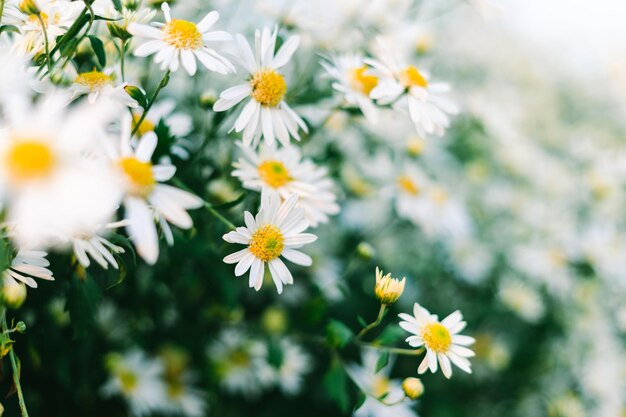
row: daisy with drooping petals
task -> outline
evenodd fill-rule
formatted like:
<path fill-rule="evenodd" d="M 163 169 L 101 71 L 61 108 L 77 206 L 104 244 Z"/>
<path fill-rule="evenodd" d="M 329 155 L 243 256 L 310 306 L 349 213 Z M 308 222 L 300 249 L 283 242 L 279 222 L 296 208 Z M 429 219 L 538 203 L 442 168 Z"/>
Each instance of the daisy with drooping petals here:
<path fill-rule="evenodd" d="M 15 285 L 22 283 L 32 288 L 37 288 L 39 284 L 32 278 L 35 278 L 52 281 L 54 280 L 52 271 L 47 268 L 51 263 L 46 259 L 47 253 L 44 251 L 33 251 L 19 250 L 12 260 L 10 266 L 3 274 L 3 285 Z"/>
<path fill-rule="evenodd" d="M 124 83 L 116 85 L 112 74 L 112 70 L 99 71 L 95 70 L 79 73 L 77 71 L 73 77 L 73 83 L 70 87 L 74 97 L 85 94 L 88 96 L 88 103 L 93 104 L 97 101 L 99 97 L 110 100 L 115 103 L 134 108 L 138 107 L 137 102 L 133 99 L 129 95 L 124 88 L 128 84 Z"/>
<path fill-rule="evenodd" d="M 410 346 L 415 347 L 425 346 L 426 354 L 418 369 L 419 374 L 424 374 L 428 368 L 432 373 L 436 373 L 439 363 L 445 377 L 450 378 L 452 374 L 451 362 L 467 373 L 471 373 L 471 365 L 467 358 L 475 356 L 474 352 L 466 347 L 476 342 L 472 337 L 458 334 L 467 324 L 463 319 L 461 312 L 457 310 L 449 315 L 440 322 L 437 315 L 432 315 L 424 308 L 417 303 L 414 303 L 413 316 L 403 313 L 398 314 L 401 319 L 400 326 L 405 330 L 414 334 L 406 339 Z"/>
<path fill-rule="evenodd" d="M 243 142 L 247 146 L 253 143 L 255 147 L 262 135 L 267 145 L 274 146 L 277 138 L 284 146 L 288 144 L 291 136 L 300 141 L 299 128 L 308 133 L 307 125 L 283 99 L 287 91 L 287 84 L 283 75 L 278 70 L 288 63 L 299 44 L 299 36 L 293 36 L 287 39 L 275 55 L 277 29 L 272 33 L 268 28 L 264 28 L 262 32 L 257 30 L 255 34 L 255 55 L 245 38 L 240 33 L 236 36 L 239 52 L 240 63 L 250 75 L 247 82 L 227 89 L 221 93 L 213 108 L 217 112 L 228 110 L 249 96 L 249 99 L 236 120 L 233 129 L 237 132 L 243 131 Z"/>
<path fill-rule="evenodd" d="M 284 284 L 293 284 L 293 278 L 289 270 L 280 258 L 281 256 L 294 263 L 305 266 L 309 266 L 313 263 L 311 258 L 297 249 L 318 239 L 314 234 L 302 233 L 310 224 L 304 217 L 303 209 L 296 208 L 298 197 L 294 194 L 281 204 L 279 194 L 271 192 L 267 189 L 263 189 L 261 196 L 261 207 L 255 219 L 249 211 L 244 213 L 246 227 L 241 227 L 223 236 L 224 240 L 230 243 L 247 244 L 246 248 L 225 257 L 224 262 L 228 264 L 236 264 L 235 275 L 240 276 L 246 273 L 250 268 L 249 281 L 249 286 L 258 291 L 262 286 L 266 264 L 268 266 L 273 280 L 280 295 Z"/>
<path fill-rule="evenodd" d="M 191 76 L 195 75 L 197 68 L 196 59 L 210 71 L 225 74 L 236 72 L 234 66 L 225 58 L 209 46 L 209 42 L 228 41 L 232 39 L 231 35 L 223 31 L 208 31 L 219 18 L 219 12 L 211 11 L 197 24 L 184 20 L 171 18 L 169 4 L 163 3 L 161 7 L 166 19 L 166 24 L 158 24 L 159 28 L 132 22 L 128 24 L 127 31 L 133 35 L 150 39 L 135 49 L 135 56 L 144 57 L 155 54 L 154 63 L 160 63 L 163 70 L 168 69 L 173 72 L 177 71 L 181 62 L 187 73 Z"/>
<path fill-rule="evenodd" d="M 295 146 L 287 146 L 280 149 L 262 145 L 258 152 L 244 146 L 240 146 L 245 156 L 232 165 L 236 168 L 231 175 L 240 179 L 244 187 L 253 190 L 260 191 L 265 188 L 278 193 L 284 201 L 294 194 L 300 196 L 296 207 L 303 208 L 305 216 L 311 227 L 315 227 L 320 223 L 328 222 L 329 215 L 333 215 L 339 213 L 339 207 L 336 202 L 336 195 L 332 192 L 333 182 L 328 178 L 326 169 L 316 166 L 311 160 L 303 160 L 300 152 Z"/>
<path fill-rule="evenodd" d="M 379 79 L 379 83 L 370 91 L 370 97 L 383 105 L 389 105 L 398 110 L 407 111 L 416 128 L 419 135 L 433 134 L 441 137 L 449 125 L 448 114 L 453 115 L 458 113 L 458 107 L 442 95 L 450 91 L 450 86 L 444 83 L 432 82 L 426 72 L 418 70 L 414 65 L 400 65 L 389 51 L 380 54 L 380 60 L 366 58 L 365 62 L 373 67 L 373 72 Z"/>
<path fill-rule="evenodd" d="M 321 64 L 326 70 L 336 81 L 331 85 L 334 89 L 344 94 L 345 99 L 349 104 L 358 106 L 365 117 L 374 124 L 378 118 L 377 109 L 370 96 L 371 91 L 378 85 L 378 76 L 371 74 L 371 69 L 365 64 L 362 56 L 357 54 L 348 54 L 335 57 L 329 62 L 321 62 Z"/>
<path fill-rule="evenodd" d="M 194 223 L 186 210 L 202 207 L 203 202 L 200 198 L 188 192 L 159 182 L 171 180 L 177 169 L 172 165 L 152 165 L 151 159 L 157 144 L 157 136 L 153 131 L 144 135 L 135 147 L 131 146 L 130 130 L 131 124 L 129 119 L 125 119 L 119 149 L 111 149 L 111 156 L 117 169 L 125 190 L 124 205 L 126 211 L 125 215 L 128 222 L 126 228 L 140 256 L 149 264 L 154 264 L 158 257 L 159 249 L 155 219 L 159 222 L 169 244 L 172 244 L 171 231 L 167 222 L 174 224 L 182 229 L 190 229 Z"/>

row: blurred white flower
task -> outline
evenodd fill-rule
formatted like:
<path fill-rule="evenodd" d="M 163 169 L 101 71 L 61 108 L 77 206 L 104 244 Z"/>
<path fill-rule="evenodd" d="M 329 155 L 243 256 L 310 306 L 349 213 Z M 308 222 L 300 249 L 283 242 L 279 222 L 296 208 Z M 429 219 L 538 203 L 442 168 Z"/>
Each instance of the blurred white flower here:
<path fill-rule="evenodd" d="M 207 353 L 214 366 L 221 385 L 226 391 L 250 397 L 258 396 L 261 392 L 271 386 L 275 379 L 275 373 L 268 361 L 268 355 L 267 346 L 262 342 L 251 338 L 245 333 L 239 330 L 231 328 L 222 331 L 215 342 L 207 348 Z"/>
<path fill-rule="evenodd" d="M 122 190 L 114 179 L 114 172 L 103 156 L 102 143 L 98 141 L 111 117 L 111 108 L 105 105 L 78 105 L 67 108 L 68 96 L 50 93 L 33 105 L 25 101 L 15 99 L 6 109 L 4 127 L 0 132 L 0 160 L 5 161 L 0 167 L 0 194 L 4 196 L 6 202 L 7 216 L 6 220 L 11 236 L 20 248 L 42 248 L 66 243 L 71 237 L 89 232 L 96 224 L 106 224 L 118 207 Z"/>
<path fill-rule="evenodd" d="M 155 54 L 154 62 L 161 65 L 162 70 L 168 69 L 173 72 L 177 71 L 181 62 L 187 73 L 191 76 L 195 75 L 197 68 L 196 59 L 209 70 L 223 74 L 234 73 L 235 69 L 229 61 L 209 46 L 209 42 L 228 41 L 232 39 L 231 35 L 223 31 L 210 31 L 211 27 L 219 19 L 219 15 L 215 10 L 209 13 L 197 24 L 184 20 L 171 18 L 169 5 L 164 2 L 161 6 L 166 19 L 166 24 L 158 24 L 158 28 L 133 22 L 128 24 L 128 32 L 135 36 L 150 39 L 135 49 L 134 55 L 143 57 Z"/>
<path fill-rule="evenodd" d="M 307 255 L 297 250 L 306 244 L 314 242 L 317 238 L 314 234 L 302 232 L 309 227 L 309 223 L 304 217 L 303 209 L 296 208 L 298 197 L 294 194 L 281 204 L 279 195 L 264 188 L 261 194 L 261 206 L 255 219 L 249 211 L 244 213 L 246 227 L 240 227 L 224 235 L 223 238 L 226 242 L 247 245 L 246 248 L 225 257 L 224 262 L 230 264 L 236 263 L 235 275 L 240 276 L 250 270 L 249 279 L 249 286 L 258 291 L 262 287 L 266 264 L 279 294 L 281 294 L 285 284 L 293 284 L 293 276 L 280 257 L 300 265 L 308 266 L 312 265 L 312 259 Z"/>
<path fill-rule="evenodd" d="M 21 250 L 12 258 L 9 268 L 3 272 L 3 285 L 17 285 L 18 283 L 23 283 L 32 288 L 37 288 L 38 284 L 33 278 L 41 279 L 50 281 L 54 280 L 52 271 L 47 268 L 51 263 L 46 259 L 47 254 L 45 251 Z"/>
<path fill-rule="evenodd" d="M 378 76 L 371 74 L 371 70 L 364 62 L 363 56 L 358 54 L 346 54 L 337 56 L 331 58 L 330 62 L 326 62 L 322 61 L 321 64 L 329 74 L 335 81 L 332 85 L 333 88 L 343 94 L 346 100 L 349 104 L 358 106 L 366 118 L 372 123 L 376 123 L 378 119 L 378 111 L 370 96 L 371 91 L 378 85 Z"/>
<path fill-rule="evenodd" d="M 129 96 L 125 89 L 126 83 L 115 84 L 112 74 L 113 70 L 110 69 L 103 71 L 94 70 L 87 72 L 77 73 L 73 78 L 73 83 L 69 89 L 75 96 L 86 94 L 88 97 L 88 102 L 91 104 L 95 103 L 99 98 L 111 100 L 115 103 L 134 108 L 138 107 L 137 102 Z"/>
<path fill-rule="evenodd" d="M 65 33 L 74 22 L 85 6 L 79 2 L 60 0 L 31 0 L 39 11 L 39 14 L 26 14 L 19 9 L 19 2 L 15 1 L 7 4 L 5 12 L 6 18 L 3 23 L 17 26 L 20 31 L 16 36 L 13 47 L 17 53 L 22 54 L 34 55 L 45 52 L 45 40 L 42 22 L 46 32 L 49 51 L 56 45 L 56 39 Z"/>
<path fill-rule="evenodd" d="M 303 159 L 299 149 L 289 145 L 279 149 L 261 145 L 258 152 L 245 146 L 240 146 L 245 156 L 232 165 L 236 168 L 231 175 L 240 179 L 245 188 L 260 191 L 265 188 L 278 193 L 284 201 L 294 194 L 299 197 L 297 207 L 303 209 L 305 217 L 310 223 L 310 227 L 316 227 L 320 223 L 325 223 L 329 220 L 328 216 L 339 213 L 339 206 L 335 203 L 336 197 L 332 191 L 333 183 L 328 177 L 327 169 L 316 166 L 311 160 Z"/>
<path fill-rule="evenodd" d="M 309 354 L 302 349 L 303 348 L 288 338 L 284 338 L 279 341 L 279 345 L 281 353 L 281 361 L 276 370 L 276 383 L 285 394 L 290 395 L 295 395 L 301 392 L 304 382 L 304 375 L 311 371 L 312 367 L 312 359 Z"/>
<path fill-rule="evenodd" d="M 472 345 L 476 340 L 472 337 L 458 334 L 467 324 L 458 310 L 450 314 L 440 322 L 437 315 L 432 315 L 424 308 L 415 302 L 412 316 L 402 312 L 398 315 L 402 320 L 399 325 L 405 330 L 414 334 L 406 339 L 410 346 L 415 347 L 425 346 L 426 354 L 418 369 L 418 373 L 423 374 L 428 368 L 434 374 L 437 370 L 439 363 L 445 377 L 450 378 L 452 374 L 451 362 L 467 373 L 471 373 L 471 364 L 467 358 L 475 356 L 474 352 L 465 346 Z"/>
<path fill-rule="evenodd" d="M 427 72 L 418 70 L 414 65 L 402 65 L 398 63 L 390 50 L 381 45 L 378 59 L 366 59 L 365 62 L 374 68 L 373 74 L 380 78 L 378 83 L 369 96 L 384 105 L 390 105 L 396 109 L 407 111 L 417 130 L 419 135 L 433 134 L 441 137 L 449 125 L 448 114 L 458 114 L 458 107 L 444 96 L 450 89 L 448 84 L 430 81 Z"/>
<path fill-rule="evenodd" d="M 107 368 L 111 377 L 101 389 L 101 393 L 106 397 L 115 396 L 120 396 L 124 398 L 134 416 L 146 416 L 155 412 L 167 410 L 166 391 L 162 378 L 164 367 L 160 361 L 146 356 L 144 352 L 139 350 L 135 350 L 122 354 L 111 354 L 107 359 Z"/>
<path fill-rule="evenodd" d="M 122 222 L 110 223 L 96 232 L 90 235 L 83 235 L 72 239 L 73 252 L 77 260 L 84 268 L 88 268 L 91 264 L 90 258 L 97 262 L 102 268 L 107 269 L 109 265 L 116 269 L 120 268 L 119 267 L 114 255 L 120 254 L 125 252 L 124 248 L 114 244 L 101 235 L 105 233 L 107 229 L 110 230 L 126 224 L 123 220 Z"/>
<path fill-rule="evenodd" d="M 521 281 L 513 278 L 506 278 L 501 281 L 498 295 L 502 302 L 509 308 L 526 321 L 534 323 L 540 320 L 545 315 L 545 306 L 539 294 L 533 288 Z"/>
<path fill-rule="evenodd" d="M 233 129 L 237 132 L 243 131 L 243 141 L 246 146 L 252 144 L 256 147 L 262 135 L 268 146 L 276 146 L 276 137 L 281 144 L 286 145 L 290 143 L 290 137 L 300 140 L 298 132 L 299 128 L 308 133 L 307 125 L 283 99 L 287 91 L 287 84 L 284 77 L 278 70 L 287 64 L 299 45 L 299 38 L 296 34 L 287 39 L 275 54 L 277 27 L 272 33 L 268 28 L 264 28 L 262 32 L 257 30 L 255 34 L 255 51 L 254 55 L 248 42 L 240 33 L 236 37 L 239 50 L 239 60 L 242 67 L 250 74 L 250 78 L 246 83 L 237 85 L 223 91 L 212 109 L 217 112 L 226 111 L 239 103 L 246 98 L 250 98 L 236 120 Z"/>
<path fill-rule="evenodd" d="M 390 378 L 391 364 L 376 373 L 376 366 L 380 355 L 375 349 L 364 349 L 362 352 L 362 365 L 353 364 L 347 365 L 347 371 L 352 379 L 357 385 L 367 396 L 364 402 L 361 406 L 354 414 L 355 417 L 416 417 L 416 413 L 412 410 L 412 406 L 411 402 L 398 402 L 405 397 L 400 380 Z M 384 396 L 386 402 L 394 405 L 388 405 L 381 403 L 378 399 Z"/>

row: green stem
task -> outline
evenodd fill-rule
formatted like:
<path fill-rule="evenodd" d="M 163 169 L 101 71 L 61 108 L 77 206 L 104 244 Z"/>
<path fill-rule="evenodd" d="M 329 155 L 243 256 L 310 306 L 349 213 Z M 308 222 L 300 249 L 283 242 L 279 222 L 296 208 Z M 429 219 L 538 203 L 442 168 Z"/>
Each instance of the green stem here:
<path fill-rule="evenodd" d="M 3 15 L 4 8 L 5 2 L 5 0 L 0 0 L 0 23 L 1 23 Z"/>
<path fill-rule="evenodd" d="M 47 61 L 48 75 L 51 76 L 52 65 L 51 61 L 51 57 L 49 47 L 49 43 L 47 33 L 46 26 L 41 15 L 41 13 L 37 13 L 37 17 L 41 25 L 44 38 L 44 43 Z"/>
<path fill-rule="evenodd" d="M 156 89 L 146 107 L 142 115 L 135 125 L 131 133 L 131 137 L 136 133 L 146 117 L 148 112 L 154 103 L 160 91 L 168 84 L 170 75 L 170 70 L 167 70 L 164 74 Z"/>
<path fill-rule="evenodd" d="M 12 368 L 13 380 L 18 397 L 18 402 L 22 417 L 28 417 L 28 413 L 26 407 L 25 401 L 20 382 L 20 367 L 18 363 L 18 358 L 14 351 L 13 346 L 9 351 L 9 356 Z M 2 330 L 6 332 L 8 328 L 6 318 L 6 311 L 4 308 L 0 316 L 2 316 L 1 321 Z"/>
<path fill-rule="evenodd" d="M 121 38 L 120 58 L 120 65 L 122 82 L 125 82 L 125 40 Z"/>
<path fill-rule="evenodd" d="M 211 204 L 205 201 L 204 202 L 204 207 L 215 217 L 219 220 L 231 230 L 235 230 L 236 226 L 222 215 L 216 210 L 215 210 Z"/>
<path fill-rule="evenodd" d="M 381 323 L 385 313 L 387 306 L 386 304 L 381 304 L 379 312 L 377 317 L 375 321 L 371 323 L 366 326 L 357 334 L 356 339 L 358 340 L 360 339 L 368 332 L 379 325 Z"/>
<path fill-rule="evenodd" d="M 373 348 L 380 351 L 385 351 L 394 354 L 402 355 L 407 356 L 418 356 L 424 353 L 425 349 L 423 346 L 417 349 L 411 349 L 399 348 L 381 345 L 375 343 L 371 343 L 367 342 L 357 341 L 356 343 L 361 346 L 366 347 Z"/>
<path fill-rule="evenodd" d="M 222 215 L 214 208 L 212 204 L 203 199 L 202 199 L 204 207 L 215 217 L 231 230 L 235 230 L 236 226 Z M 178 187 L 190 192 L 194 192 L 183 183 L 177 178 L 172 178 L 172 182 L 178 186 Z"/>

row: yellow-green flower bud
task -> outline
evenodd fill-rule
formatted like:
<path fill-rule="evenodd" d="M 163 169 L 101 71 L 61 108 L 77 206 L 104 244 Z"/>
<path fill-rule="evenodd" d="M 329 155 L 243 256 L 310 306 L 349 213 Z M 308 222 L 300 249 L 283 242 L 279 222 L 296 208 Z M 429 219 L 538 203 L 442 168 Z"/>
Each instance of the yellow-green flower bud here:
<path fill-rule="evenodd" d="M 5 279 L 2 285 L 1 296 L 4 303 L 9 307 L 14 309 L 18 309 L 24 302 L 26 298 L 27 294 L 26 286 L 22 283 L 16 281 L 12 279 Z"/>
<path fill-rule="evenodd" d="M 408 398 L 412 400 L 419 398 L 423 394 L 425 389 L 423 384 L 419 378 L 409 377 L 404 379 L 402 383 L 402 387 L 403 391 Z"/>
<path fill-rule="evenodd" d="M 376 271 L 376 276 L 375 293 L 376 297 L 382 304 L 389 305 L 395 303 L 403 293 L 405 285 L 405 279 L 404 277 L 400 280 L 391 277 L 390 273 L 383 276 L 383 273 L 377 266 Z"/>

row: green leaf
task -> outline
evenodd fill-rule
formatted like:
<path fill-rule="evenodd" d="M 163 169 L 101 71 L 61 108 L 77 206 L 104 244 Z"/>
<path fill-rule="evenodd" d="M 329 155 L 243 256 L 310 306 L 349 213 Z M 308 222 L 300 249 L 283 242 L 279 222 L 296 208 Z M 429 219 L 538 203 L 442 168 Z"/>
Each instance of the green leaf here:
<path fill-rule="evenodd" d="M 59 49 L 61 56 L 66 57 L 72 56 L 75 52 L 77 48 L 79 40 L 77 39 L 71 39 L 66 42 L 65 41 Z"/>
<path fill-rule="evenodd" d="M 342 322 L 335 320 L 331 320 L 326 328 L 326 339 L 330 346 L 341 348 L 348 344 L 352 340 L 354 336 L 353 332 L 344 324 Z"/>
<path fill-rule="evenodd" d="M 0 27 L 0 34 L 4 33 L 5 32 L 9 33 L 10 32 L 19 33 L 19 29 L 16 26 L 12 25 L 3 25 L 1 26 Z"/>
<path fill-rule="evenodd" d="M 124 88 L 127 93 L 132 98 L 143 108 L 145 109 L 147 105 L 147 99 L 144 92 L 139 88 L 135 86 L 129 85 L 128 85 L 124 87 Z"/>
<path fill-rule="evenodd" d="M 375 369 L 375 373 L 377 373 L 385 367 L 389 362 L 389 352 L 387 351 L 382 351 L 377 361 Z"/>
<path fill-rule="evenodd" d="M 364 392 L 359 389 L 357 393 L 357 400 L 355 405 L 353 409 L 353 412 L 356 412 L 365 402 L 367 398 L 367 396 Z"/>
<path fill-rule="evenodd" d="M 329 398 L 336 403 L 340 410 L 344 413 L 348 411 L 350 403 L 348 379 L 348 375 L 338 359 L 333 359 L 333 361 L 330 368 L 325 375 L 323 381 L 323 385 Z"/>
<path fill-rule="evenodd" d="M 363 327 L 366 327 L 368 325 L 364 318 L 359 315 L 358 314 L 357 319 L 358 323 Z"/>
<path fill-rule="evenodd" d="M 106 55 L 103 42 L 97 37 L 90 34 L 88 37 L 95 54 L 101 67 L 106 67 Z"/>
<path fill-rule="evenodd" d="M 112 0 L 112 2 L 116 11 L 120 12 L 122 11 L 122 7 L 121 0 Z"/>

